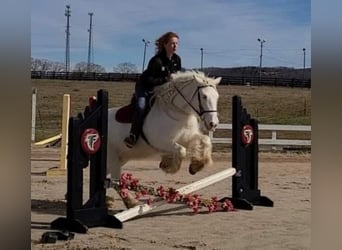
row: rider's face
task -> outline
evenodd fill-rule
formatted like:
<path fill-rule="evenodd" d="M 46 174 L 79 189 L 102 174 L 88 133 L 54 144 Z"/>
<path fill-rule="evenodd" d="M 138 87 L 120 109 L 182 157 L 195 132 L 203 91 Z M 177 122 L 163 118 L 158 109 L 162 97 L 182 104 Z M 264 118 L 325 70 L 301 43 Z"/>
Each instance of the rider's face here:
<path fill-rule="evenodd" d="M 176 52 L 176 51 L 178 47 L 178 39 L 177 37 L 173 37 L 168 41 L 169 42 L 164 45 L 167 53 L 169 55 L 171 55 Z"/>

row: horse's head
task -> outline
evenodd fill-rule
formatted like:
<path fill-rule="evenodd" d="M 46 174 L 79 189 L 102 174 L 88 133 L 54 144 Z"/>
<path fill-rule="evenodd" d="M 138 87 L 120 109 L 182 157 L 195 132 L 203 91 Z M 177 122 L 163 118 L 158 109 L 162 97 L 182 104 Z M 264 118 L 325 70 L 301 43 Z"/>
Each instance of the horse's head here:
<path fill-rule="evenodd" d="M 177 112 L 189 114 L 192 113 L 196 113 L 203 121 L 207 130 L 214 131 L 219 122 L 217 114 L 217 106 L 219 95 L 216 87 L 221 80 L 221 77 L 215 79 L 205 76 L 204 72 L 190 71 L 183 72 L 178 72 L 171 75 L 171 81 L 155 88 L 155 93 L 163 103 L 171 104 Z"/>
<path fill-rule="evenodd" d="M 219 95 L 216 87 L 219 83 L 221 81 L 221 77 L 217 78 L 211 78 L 207 77 L 203 74 L 195 74 L 194 77 L 198 85 L 197 97 L 195 103 L 194 101 L 194 106 L 196 106 L 196 101 L 197 101 L 197 106 L 198 114 L 203 121 L 205 126 L 208 131 L 214 131 L 219 122 L 217 111 L 217 107 L 218 103 Z"/>

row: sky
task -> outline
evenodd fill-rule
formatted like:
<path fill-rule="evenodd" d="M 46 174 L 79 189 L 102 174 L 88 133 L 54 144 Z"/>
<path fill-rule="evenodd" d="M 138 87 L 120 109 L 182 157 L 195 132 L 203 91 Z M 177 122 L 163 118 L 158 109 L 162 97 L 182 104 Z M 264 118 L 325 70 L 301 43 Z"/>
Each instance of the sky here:
<path fill-rule="evenodd" d="M 180 36 L 178 52 L 182 59 L 182 67 L 187 68 L 200 68 L 202 58 L 204 67 L 225 67 L 260 66 L 261 45 L 262 43 L 262 67 L 274 67 L 311 68 L 311 1 L 307 0 L 176 0 L 169 1 L 163 0 L 127 0 L 123 1 L 113 0 L 73 0 L 63 1 L 41 0 L 32 0 L 31 5 L 31 57 L 39 59 L 45 59 L 65 63 L 67 17 L 65 15 L 66 5 L 70 5 L 70 67 L 81 61 L 88 62 L 88 56 L 90 19 L 89 13 L 93 13 L 92 20 L 92 44 L 91 61 L 104 67 L 107 72 L 112 72 L 114 67 L 121 63 L 128 62 L 137 66 L 138 71 L 142 72 L 145 43 L 141 40 L 152 41 L 146 46 L 145 69 L 149 59 L 155 54 L 154 41 L 166 31 L 174 31 Z M 203 57 L 200 51 L 203 47 Z M 258 38 L 266 42 L 261 43 Z"/>

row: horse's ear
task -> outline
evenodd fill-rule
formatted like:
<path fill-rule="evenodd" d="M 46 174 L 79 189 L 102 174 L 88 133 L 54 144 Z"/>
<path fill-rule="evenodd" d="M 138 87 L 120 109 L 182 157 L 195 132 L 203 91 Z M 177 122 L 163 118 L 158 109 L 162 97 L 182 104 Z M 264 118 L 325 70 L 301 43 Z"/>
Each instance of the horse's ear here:
<path fill-rule="evenodd" d="M 220 82 L 222 78 L 223 77 L 219 77 L 215 79 L 214 78 L 213 83 L 216 85 L 218 85 Z"/>

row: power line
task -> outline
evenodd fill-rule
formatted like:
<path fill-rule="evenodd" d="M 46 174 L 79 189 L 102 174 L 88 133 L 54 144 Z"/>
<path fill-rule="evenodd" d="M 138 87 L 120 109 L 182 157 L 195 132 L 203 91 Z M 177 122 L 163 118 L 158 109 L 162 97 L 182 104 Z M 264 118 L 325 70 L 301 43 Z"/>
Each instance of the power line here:
<path fill-rule="evenodd" d="M 267 55 L 266 54 L 267 58 L 272 58 L 272 59 L 280 62 L 284 62 L 290 64 L 298 66 L 302 64 L 299 62 L 289 61 L 275 56 L 271 56 Z M 270 54 L 274 55 L 273 51 L 270 51 L 272 50 L 266 48 L 266 51 Z M 298 53 L 298 49 L 296 49 L 296 54 Z M 292 52 L 292 49 L 291 50 Z"/>

